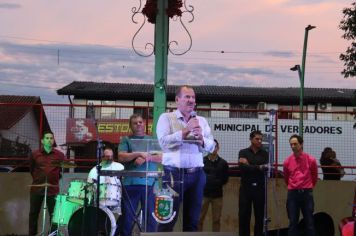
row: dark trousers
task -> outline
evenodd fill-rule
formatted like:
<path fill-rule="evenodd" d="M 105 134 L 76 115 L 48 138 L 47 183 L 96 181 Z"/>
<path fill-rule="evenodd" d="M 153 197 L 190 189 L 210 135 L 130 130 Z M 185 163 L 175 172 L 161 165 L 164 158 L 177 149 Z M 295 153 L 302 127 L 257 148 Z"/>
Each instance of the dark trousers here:
<path fill-rule="evenodd" d="M 30 194 L 30 201 L 29 222 L 29 236 L 33 236 L 37 234 L 38 219 L 41 208 L 44 198 L 44 196 L 42 195 Z M 47 205 L 48 213 L 50 213 L 46 215 L 46 220 L 49 217 L 51 223 L 52 219 L 52 216 L 54 211 L 55 203 L 55 197 L 57 196 L 53 195 L 55 196 L 47 196 Z"/>
<path fill-rule="evenodd" d="M 158 232 L 169 232 L 173 231 L 174 226 L 178 218 L 179 212 L 180 203 L 183 202 L 183 231 L 186 232 L 197 231 L 198 229 L 199 218 L 201 209 L 203 196 L 203 192 L 206 181 L 206 177 L 204 172 L 202 168 L 192 173 L 186 173 L 181 169 L 175 168 L 173 169 L 164 167 L 164 175 L 162 178 L 164 185 L 169 185 L 172 189 L 180 195 L 178 197 L 174 197 L 173 208 L 173 213 L 175 210 L 176 214 L 173 220 L 169 223 L 165 224 L 158 224 Z M 173 181 L 170 180 L 173 178 Z"/>
<path fill-rule="evenodd" d="M 314 220 L 313 219 L 314 206 L 313 193 L 311 189 L 309 190 L 288 190 L 287 201 L 286 205 L 289 221 L 290 221 L 288 233 L 289 236 L 297 236 L 301 234 L 298 231 L 298 226 L 300 211 L 302 212 L 305 223 L 305 235 L 310 236 L 315 236 Z"/>
<path fill-rule="evenodd" d="M 139 203 L 142 210 L 143 216 L 143 224 L 142 230 L 145 232 L 156 232 L 157 224 L 155 220 L 152 215 L 152 212 L 154 212 L 154 202 L 155 200 L 152 185 L 147 188 L 147 197 L 146 195 L 146 186 L 142 185 L 131 185 L 129 186 L 124 186 L 123 192 L 122 209 L 122 214 L 119 219 L 120 235 L 123 236 L 128 236 L 132 235 L 132 229 L 133 229 L 136 211 L 139 205 Z M 147 213 L 147 221 L 145 220 Z M 146 202 L 146 197 L 148 198 Z M 147 211 L 145 210 L 147 206 Z"/>
<path fill-rule="evenodd" d="M 263 236 L 264 215 L 265 197 L 264 195 L 265 191 L 264 184 L 260 184 L 252 185 L 242 184 L 240 188 L 239 197 L 239 236 L 250 236 L 250 231 L 251 209 L 253 205 L 255 219 L 254 232 L 255 236 Z"/>

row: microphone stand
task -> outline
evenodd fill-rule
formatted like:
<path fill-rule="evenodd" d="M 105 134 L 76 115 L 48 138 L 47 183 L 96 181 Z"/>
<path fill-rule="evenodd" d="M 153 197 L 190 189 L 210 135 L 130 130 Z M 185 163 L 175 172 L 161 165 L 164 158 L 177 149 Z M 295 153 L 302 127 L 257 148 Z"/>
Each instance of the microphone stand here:
<path fill-rule="evenodd" d="M 268 216 L 268 179 L 272 177 L 271 176 L 272 170 L 271 163 L 273 163 L 273 138 L 272 134 L 274 118 L 276 112 L 273 108 L 269 113 L 269 127 L 268 144 L 269 142 L 268 150 L 269 158 L 267 166 L 267 170 L 264 171 L 265 190 L 264 197 L 265 201 L 264 208 L 264 236 L 268 236 L 268 224 L 271 220 Z"/>
<path fill-rule="evenodd" d="M 100 235 L 98 233 L 99 231 L 99 215 L 98 217 L 100 204 L 99 202 L 100 200 L 100 172 L 101 170 L 100 161 L 102 154 L 102 142 L 99 136 L 97 121 L 95 118 L 95 111 L 94 106 L 95 105 L 91 104 L 89 106 L 90 112 L 89 110 L 89 115 L 91 118 L 95 128 L 95 132 L 97 140 L 96 157 L 97 161 L 96 168 L 97 172 L 96 201 L 96 205 L 94 217 L 95 217 L 96 227 L 94 231 L 97 233 L 96 235 Z"/>
<path fill-rule="evenodd" d="M 86 215 L 87 209 L 86 209 L 88 205 L 88 201 L 87 197 L 88 193 L 88 185 L 86 185 L 81 189 L 84 190 L 84 203 L 82 215 L 82 223 L 81 227 L 82 226 L 81 230 L 82 236 L 87 235 L 87 230 L 86 225 L 88 218 Z"/>
<path fill-rule="evenodd" d="M 96 131 L 97 137 L 97 147 L 96 152 L 97 162 L 96 167 L 97 173 L 97 177 L 96 196 L 96 204 L 95 213 L 96 230 L 97 234 L 95 235 L 99 235 L 99 216 L 100 198 L 100 183 L 101 169 L 100 160 L 102 153 L 102 143 L 99 137 L 97 123 L 95 122 Z"/>

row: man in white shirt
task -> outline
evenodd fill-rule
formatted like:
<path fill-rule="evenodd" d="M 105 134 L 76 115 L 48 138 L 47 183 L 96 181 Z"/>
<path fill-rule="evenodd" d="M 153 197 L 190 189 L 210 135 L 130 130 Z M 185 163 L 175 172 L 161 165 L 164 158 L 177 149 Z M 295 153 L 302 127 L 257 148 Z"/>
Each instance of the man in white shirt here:
<path fill-rule="evenodd" d="M 112 177 L 108 176 L 100 176 L 100 186 L 108 185 L 109 187 L 99 189 L 102 191 L 119 191 L 116 193 L 112 193 L 108 194 L 112 198 L 110 203 L 104 199 L 100 199 L 100 205 L 106 205 L 111 206 L 114 213 L 121 214 L 121 183 L 119 178 L 115 176 Z M 104 150 L 100 165 L 102 170 L 112 170 L 119 171 L 124 170 L 124 166 L 122 164 L 113 161 L 113 149 L 107 146 Z M 90 183 L 97 183 L 97 168 L 95 165 L 90 171 L 88 175 L 87 182 Z M 108 193 L 99 193 L 104 197 Z M 117 199 L 117 206 L 115 203 Z M 114 201 L 113 205 L 112 201 Z"/>
<path fill-rule="evenodd" d="M 169 113 L 163 113 L 159 118 L 157 125 L 157 137 L 163 151 L 162 162 L 164 170 L 163 182 L 175 191 L 179 195 L 174 197 L 173 209 L 176 213 L 175 218 L 169 223 L 159 225 L 158 231 L 172 231 L 177 218 L 180 204 L 183 200 L 183 231 L 197 231 L 199 218 L 203 196 L 203 192 L 206 180 L 205 174 L 203 170 L 203 152 L 213 152 L 215 144 L 209 125 L 205 118 L 197 115 L 194 110 L 195 106 L 195 93 L 192 87 L 188 86 L 180 86 L 177 91 L 175 100 L 177 105 L 177 110 Z"/>
<path fill-rule="evenodd" d="M 124 170 L 124 166 L 120 163 L 116 162 L 113 161 L 113 150 L 109 147 L 105 147 L 103 155 L 100 165 L 101 166 L 101 170 L 115 170 L 119 171 Z M 105 183 L 116 184 L 120 185 L 120 181 L 118 177 L 114 176 L 115 177 L 105 176 L 101 176 L 100 179 L 100 183 Z M 95 165 L 89 172 L 87 182 L 90 183 L 96 182 L 97 178 L 97 169 Z"/>

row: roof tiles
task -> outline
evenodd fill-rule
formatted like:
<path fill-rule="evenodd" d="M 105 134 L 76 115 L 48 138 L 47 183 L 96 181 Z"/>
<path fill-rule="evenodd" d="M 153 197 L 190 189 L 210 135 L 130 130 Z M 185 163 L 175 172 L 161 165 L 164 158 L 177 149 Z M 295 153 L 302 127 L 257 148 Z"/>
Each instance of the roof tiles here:
<path fill-rule="evenodd" d="M 283 104 L 297 104 L 299 101 L 300 88 L 273 88 L 251 87 L 218 86 L 206 85 L 200 86 L 192 86 L 196 93 L 198 101 L 211 102 L 239 102 L 248 103 L 265 102 Z M 60 95 L 73 95 L 77 98 L 95 99 L 104 100 L 112 100 L 129 99 L 149 101 L 153 100 L 154 84 L 136 84 L 114 83 L 105 83 L 89 82 L 75 81 L 70 84 L 56 91 Z M 322 88 L 305 88 L 304 93 L 304 100 L 305 104 L 312 103 L 320 103 L 325 102 L 346 105 L 350 104 L 356 90 L 352 89 Z M 174 100 L 174 94 L 179 85 L 167 85 L 167 100 Z"/>

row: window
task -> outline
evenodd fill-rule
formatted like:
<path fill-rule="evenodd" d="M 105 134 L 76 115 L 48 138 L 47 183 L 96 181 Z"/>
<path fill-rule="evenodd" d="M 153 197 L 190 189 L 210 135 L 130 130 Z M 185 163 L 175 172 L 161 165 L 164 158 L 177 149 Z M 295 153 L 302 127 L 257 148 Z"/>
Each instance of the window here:
<path fill-rule="evenodd" d="M 279 105 L 278 108 L 279 112 L 278 113 L 278 118 L 281 119 L 299 119 L 300 117 L 300 110 L 299 105 L 292 105 L 294 106 L 286 105 Z M 306 112 L 304 112 L 303 115 L 303 120 L 306 120 L 307 118 L 308 113 Z M 303 106 L 303 111 L 308 111 L 307 110 L 307 106 Z"/>
<path fill-rule="evenodd" d="M 352 121 L 355 120 L 356 120 L 356 108 L 351 108 L 353 113 L 354 114 L 349 114 L 348 116 L 348 120 Z"/>
<path fill-rule="evenodd" d="M 136 114 L 140 114 L 141 115 L 143 119 L 153 119 L 153 102 L 141 101 L 134 101 L 134 111 L 132 111 Z"/>
<path fill-rule="evenodd" d="M 95 100 L 87 100 L 86 114 L 86 118 L 88 118 L 99 119 L 101 116 L 100 111 L 101 113 L 101 109 L 100 104 L 101 106 L 101 101 Z M 98 106 L 100 107 L 97 107 Z"/>
<path fill-rule="evenodd" d="M 102 105 L 104 106 L 106 106 L 101 108 L 101 118 L 104 119 L 114 119 L 116 116 L 116 110 L 114 106 L 115 105 L 115 101 L 102 101 Z M 105 107 L 107 106 L 113 106 L 111 107 Z"/>
<path fill-rule="evenodd" d="M 210 111 L 211 106 L 210 103 L 200 103 L 196 105 L 197 109 L 197 115 L 205 117 L 210 117 L 211 115 L 211 109 Z M 205 110 L 200 110 L 200 109 L 204 109 Z"/>
<path fill-rule="evenodd" d="M 280 105 L 278 107 L 278 119 L 292 119 L 292 113 L 290 111 L 292 110 L 292 106 L 288 106 Z"/>
<path fill-rule="evenodd" d="M 300 107 L 299 105 L 296 105 L 292 106 L 293 113 L 292 114 L 292 119 L 300 119 Z M 309 113 L 305 112 L 303 114 L 303 120 L 307 119 L 307 114 Z M 307 111 L 307 106 L 303 106 L 303 111 Z"/>
<path fill-rule="evenodd" d="M 347 114 L 345 113 L 332 113 L 332 120 L 340 121 L 344 121 L 347 120 Z M 339 107 L 333 107 L 332 110 L 334 112 L 346 112 L 347 108 L 345 107 L 337 106 Z"/>
<path fill-rule="evenodd" d="M 135 114 L 139 114 L 141 115 L 143 119 L 153 119 L 153 108 L 151 107 L 144 108 L 140 107 L 141 108 L 134 108 L 134 112 Z"/>
<path fill-rule="evenodd" d="M 257 104 L 231 104 L 230 108 L 231 108 L 230 114 L 230 118 L 257 118 L 258 116 L 257 112 L 255 111 L 242 111 L 245 110 L 249 110 L 251 109 L 256 110 L 257 108 Z"/>

